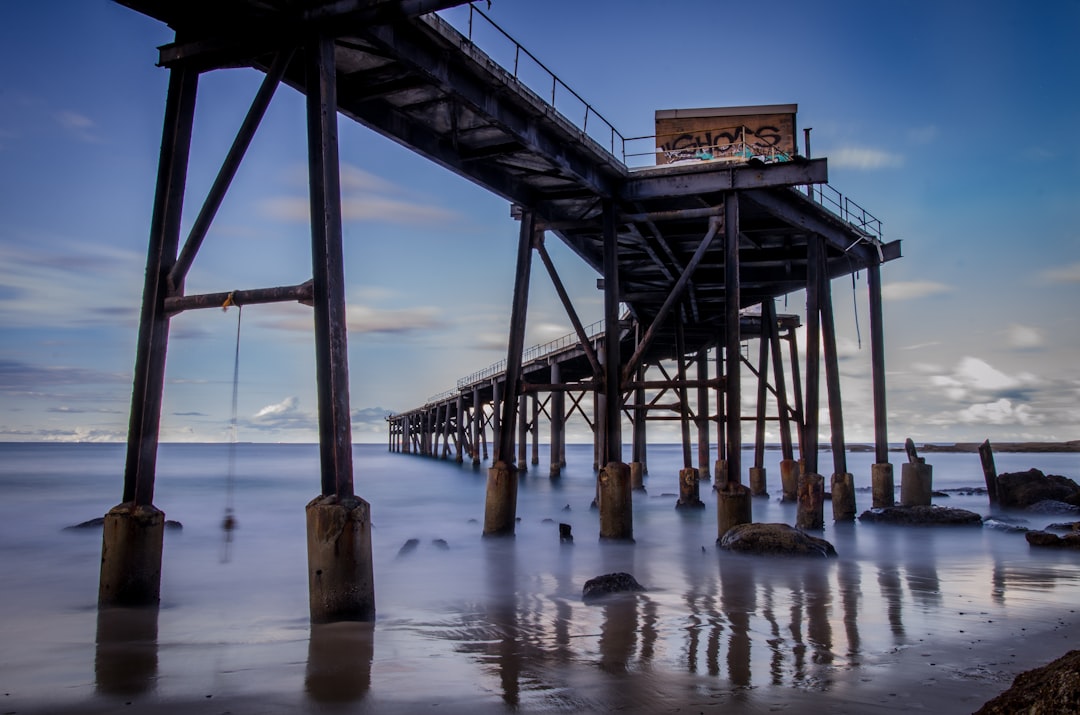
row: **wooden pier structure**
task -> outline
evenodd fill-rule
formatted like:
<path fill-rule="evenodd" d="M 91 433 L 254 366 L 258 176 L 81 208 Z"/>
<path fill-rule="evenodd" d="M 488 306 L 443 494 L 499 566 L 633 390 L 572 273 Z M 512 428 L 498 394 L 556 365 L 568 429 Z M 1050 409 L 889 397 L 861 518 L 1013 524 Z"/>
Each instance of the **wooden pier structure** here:
<path fill-rule="evenodd" d="M 743 485 L 741 389 L 743 366 L 759 375 L 755 443 L 763 444 L 766 398 L 774 394 L 785 460 L 800 493 L 820 493 L 817 459 L 822 346 L 835 463 L 842 478 L 844 446 L 830 279 L 864 269 L 869 276 L 877 465 L 887 466 L 880 265 L 900 256 L 899 243 L 882 241 L 879 221 L 827 187 L 827 161 L 797 156 L 685 162 L 631 169 L 625 163 L 627 139 L 583 99 L 584 117 L 561 114 L 555 97 L 573 91 L 552 74 L 549 90 L 529 89 L 512 68 L 499 66 L 471 41 L 471 24 L 491 20 L 470 4 L 467 28 L 456 29 L 437 13 L 463 0 L 116 0 L 175 29 L 176 41 L 160 48 L 159 62 L 170 74 L 140 326 L 122 503 L 106 517 L 99 602 L 103 605 L 157 602 L 160 582 L 162 513 L 153 505 L 158 434 L 170 316 L 180 311 L 221 305 L 220 295 L 186 295 L 184 279 L 277 86 L 284 83 L 307 97 L 313 278 L 305 284 L 228 293 L 231 304 L 296 300 L 313 306 L 321 462 L 320 494 L 307 506 L 311 620 L 371 619 L 374 613 L 368 505 L 354 493 L 342 259 L 337 127 L 339 114 L 377 132 L 507 200 L 519 219 L 507 358 L 499 370 L 462 382 L 450 393 L 390 420 L 390 448 L 438 456 L 481 459 L 488 428 L 493 431 L 484 535 L 513 533 L 518 465 L 524 465 L 526 436 L 531 433 L 535 455 L 539 414 L 549 416 L 553 452 L 564 444 L 565 419 L 575 411 L 589 418 L 596 435 L 601 538 L 632 539 L 630 510 L 633 467 L 623 464 L 623 415 L 633 418 L 633 463 L 645 465 L 646 423 L 666 409 L 681 421 L 686 469 L 694 469 L 689 448 L 692 422 L 705 449 L 713 427 L 722 458 L 717 470 L 718 532 L 749 517 L 749 489 Z M 179 235 L 199 75 L 227 67 L 252 67 L 266 76 L 185 241 Z M 534 256 L 538 256 L 563 301 L 576 339 L 542 353 L 526 353 L 524 333 Z M 561 240 L 602 277 L 605 320 L 591 330 L 583 326 L 544 246 L 549 235 Z M 793 331 L 799 319 L 775 314 L 774 299 L 804 288 L 807 294 L 807 361 L 800 371 Z M 758 339 L 757 363 L 740 353 L 745 339 Z M 689 473 L 686 500 L 697 499 L 697 475 Z M 657 393 L 675 398 L 675 410 L 658 402 Z M 516 55 L 544 65 L 515 42 Z M 788 341 L 787 373 L 780 341 Z"/>

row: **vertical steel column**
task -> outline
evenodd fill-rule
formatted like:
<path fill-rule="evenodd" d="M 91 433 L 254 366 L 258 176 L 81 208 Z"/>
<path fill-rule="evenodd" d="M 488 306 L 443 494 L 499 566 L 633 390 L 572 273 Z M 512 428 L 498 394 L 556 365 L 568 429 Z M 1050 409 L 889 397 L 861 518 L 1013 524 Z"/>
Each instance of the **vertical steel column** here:
<path fill-rule="evenodd" d="M 805 416 L 798 349 L 797 334 L 794 328 L 790 328 L 786 338 L 789 345 L 789 359 L 792 371 L 792 391 L 796 421 L 796 434 L 799 446 L 800 459 L 805 462 L 806 447 L 805 442 Z"/>
<path fill-rule="evenodd" d="M 883 464 L 889 462 L 888 451 L 886 397 L 882 299 L 880 271 L 880 265 L 875 263 L 867 267 L 870 309 L 870 324 L 874 417 L 875 451 L 877 463 Z"/>
<path fill-rule="evenodd" d="M 686 386 L 687 378 L 684 356 L 685 350 L 684 323 L 682 308 L 677 308 L 675 316 L 675 327 L 677 371 L 677 380 L 679 384 L 676 392 L 679 397 L 679 410 L 683 463 L 683 469 L 692 469 L 692 461 L 690 439 L 689 410 L 688 400 L 689 392 Z"/>
<path fill-rule="evenodd" d="M 514 422 L 521 386 L 522 366 L 531 266 L 535 228 L 535 215 L 530 209 L 522 211 L 515 275 L 515 283 L 511 308 L 510 330 L 505 377 L 505 394 L 502 399 L 499 441 L 494 457 L 494 462 L 503 461 L 508 465 L 514 464 Z"/>
<path fill-rule="evenodd" d="M 634 392 L 634 404 L 633 461 L 641 463 L 642 473 L 647 475 L 647 424 L 646 395 L 644 387 L 638 386 Z M 643 362 L 639 367 L 637 373 L 637 382 L 644 382 L 647 368 Z"/>
<path fill-rule="evenodd" d="M 708 379 L 708 349 L 702 346 L 697 355 L 697 376 L 699 383 L 697 390 L 697 407 L 698 463 L 699 477 L 708 481 L 710 474 L 709 409 L 709 402 L 708 387 L 706 383 Z"/>
<path fill-rule="evenodd" d="M 528 398 L 523 392 L 519 392 L 518 401 L 518 433 L 517 456 L 517 464 L 519 472 L 527 472 L 528 435 L 529 434 L 528 405 Z"/>
<path fill-rule="evenodd" d="M 133 502 L 138 505 L 152 505 L 154 493 L 157 449 L 169 327 L 169 318 L 163 309 L 168 290 L 167 276 L 176 262 L 198 80 L 198 73 L 181 65 L 170 70 L 169 81 L 145 276 L 129 426 L 122 502 Z"/>
<path fill-rule="evenodd" d="M 807 338 L 806 351 L 806 383 L 805 411 L 803 419 L 803 456 L 806 474 L 818 474 L 819 383 L 820 379 L 820 293 L 822 267 L 820 263 L 821 255 L 818 244 L 821 239 L 815 236 L 809 239 L 807 250 L 808 267 L 806 292 L 807 296 L 806 321 Z"/>
<path fill-rule="evenodd" d="M 308 44 L 306 90 L 313 271 L 313 294 L 316 352 L 316 366 L 323 496 L 334 494 L 341 498 L 353 496 L 353 478 L 346 318 L 342 247 L 341 207 L 337 128 L 336 74 L 333 39 L 320 37 Z"/>
<path fill-rule="evenodd" d="M 619 288 L 617 219 L 615 203 L 606 198 L 603 203 L 603 221 L 604 243 L 603 250 L 605 338 L 604 387 L 605 400 L 603 421 L 604 449 L 601 466 L 611 462 L 622 462 L 622 446 L 621 425 L 623 402 L 621 384 L 621 374 L 622 370 L 620 348 L 621 331 L 619 321 L 620 286 Z"/>
<path fill-rule="evenodd" d="M 463 454 L 465 438 L 465 420 L 464 395 L 459 390 L 456 400 L 456 417 L 457 421 L 456 428 L 456 462 L 460 465 L 463 461 Z"/>
<path fill-rule="evenodd" d="M 727 381 L 726 377 L 725 354 L 726 334 L 722 330 L 718 335 L 715 350 L 716 365 L 718 384 L 716 390 L 716 398 L 717 420 L 716 424 L 718 461 L 726 461 L 727 455 L 726 430 L 726 413 L 725 406 Z M 724 475 L 717 474 L 717 479 L 721 480 Z"/>
<path fill-rule="evenodd" d="M 530 463 L 533 465 L 539 465 L 539 425 L 540 405 L 538 393 L 533 392 L 531 397 L 532 415 L 530 430 L 532 439 L 531 444 L 531 454 Z"/>
<path fill-rule="evenodd" d="M 759 339 L 758 373 L 756 401 L 755 440 L 755 448 L 754 467 L 760 469 L 764 469 L 765 435 L 766 408 L 768 385 L 768 367 L 769 345 L 768 334 L 766 324 L 766 310 L 764 305 L 766 302 L 771 303 L 772 298 L 767 298 L 762 301 L 761 324 L 761 332 Z"/>
<path fill-rule="evenodd" d="M 492 388 L 492 414 L 491 418 L 492 436 L 493 463 L 499 461 L 499 446 L 501 443 L 502 423 L 502 406 L 504 399 L 502 395 L 503 391 L 497 378 L 492 378 L 491 382 Z"/>
<path fill-rule="evenodd" d="M 484 418 L 484 412 L 480 397 L 478 385 L 474 385 L 473 390 L 471 431 L 472 437 L 472 463 L 477 466 L 480 462 L 480 443 L 482 422 Z"/>
<path fill-rule="evenodd" d="M 550 381 L 553 386 L 553 391 L 551 395 L 550 424 L 550 456 L 549 475 L 553 477 L 561 475 L 561 446 L 564 432 L 565 408 L 565 392 L 558 388 L 561 380 L 559 363 L 553 358 L 550 362 Z"/>
<path fill-rule="evenodd" d="M 739 223 L 739 201 L 736 192 L 730 192 L 725 197 L 725 300 L 726 322 L 726 390 L 728 483 L 741 484 L 741 367 L 739 358 L 741 338 L 740 326 Z"/>
<path fill-rule="evenodd" d="M 793 452 L 789 408 L 783 362 L 780 346 L 779 331 L 774 303 L 770 298 L 763 302 L 763 324 L 767 324 L 775 383 L 778 409 L 782 459 L 787 460 L 793 459 Z"/>
<path fill-rule="evenodd" d="M 831 295 L 831 282 L 828 275 L 824 245 L 822 241 L 819 245 L 821 267 L 820 276 L 821 284 L 819 300 L 822 326 L 822 336 L 825 364 L 827 397 L 830 416 L 830 433 L 835 475 L 847 473 L 845 443 L 839 370 L 833 310 Z"/>

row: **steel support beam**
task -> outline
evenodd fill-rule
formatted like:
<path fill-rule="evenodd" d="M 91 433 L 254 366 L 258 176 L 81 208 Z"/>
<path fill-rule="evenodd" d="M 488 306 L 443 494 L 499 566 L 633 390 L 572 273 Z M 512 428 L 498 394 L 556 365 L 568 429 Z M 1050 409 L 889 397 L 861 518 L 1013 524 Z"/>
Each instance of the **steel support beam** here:
<path fill-rule="evenodd" d="M 122 502 L 133 502 L 137 505 L 151 505 L 153 501 L 159 431 L 169 327 L 169 317 L 163 303 L 168 293 L 168 275 L 175 263 L 178 247 L 198 80 L 196 72 L 181 67 L 170 71 L 143 294 L 129 426 Z"/>
<path fill-rule="evenodd" d="M 526 208 L 521 215 L 519 238 L 511 312 L 504 387 L 506 392 L 502 396 L 501 414 L 499 436 L 493 462 L 503 461 L 508 465 L 515 465 L 514 444 L 514 426 L 521 386 L 522 368 L 532 253 L 534 241 L 534 213 Z"/>
<path fill-rule="evenodd" d="M 725 351 L 727 355 L 725 381 L 727 427 L 727 462 L 728 468 L 727 483 L 741 483 L 741 367 L 739 358 L 741 338 L 739 267 L 739 195 L 733 191 L 725 195 L 725 275 L 724 279 L 726 331 Z"/>
<path fill-rule="evenodd" d="M 806 341 L 806 388 L 802 456 L 805 461 L 805 473 L 810 474 L 818 474 L 820 363 L 820 299 L 822 263 L 822 252 L 819 246 L 821 239 L 812 238 L 807 246 L 809 268 L 806 292 Z"/>
<path fill-rule="evenodd" d="M 340 500 L 354 496 L 344 275 L 343 270 L 340 181 L 337 130 L 336 72 L 333 39 L 317 36 L 306 46 L 308 150 L 316 361 L 322 488 L 323 496 L 336 495 Z"/>
<path fill-rule="evenodd" d="M 622 462 L 622 442 L 621 425 L 623 406 L 622 375 L 620 347 L 621 331 L 619 320 L 619 267 L 617 213 L 614 203 L 607 199 L 603 204 L 604 262 L 604 313 L 605 317 L 604 404 L 604 452 L 601 466 L 614 462 Z"/>
<path fill-rule="evenodd" d="M 839 370 L 831 289 L 831 281 L 822 274 L 821 279 L 820 304 L 823 348 L 825 361 L 826 387 L 830 418 L 830 440 L 833 456 L 834 474 L 844 474 L 848 471 L 846 465 L 846 450 L 842 412 L 842 405 Z M 824 251 L 824 245 L 819 244 L 819 250 Z"/>
<path fill-rule="evenodd" d="M 867 268 L 870 311 L 870 326 L 874 419 L 875 449 L 876 462 L 882 464 L 888 463 L 888 447 L 885 372 L 885 353 L 883 329 L 883 319 L 880 265 L 875 263 Z"/>

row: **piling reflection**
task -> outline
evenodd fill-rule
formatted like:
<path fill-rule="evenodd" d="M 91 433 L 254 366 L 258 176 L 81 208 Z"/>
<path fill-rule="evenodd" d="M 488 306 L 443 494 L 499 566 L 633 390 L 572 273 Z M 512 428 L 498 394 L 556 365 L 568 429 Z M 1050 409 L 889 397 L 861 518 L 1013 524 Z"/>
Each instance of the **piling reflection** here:
<path fill-rule="evenodd" d="M 307 666 L 305 676 L 305 691 L 312 700 L 327 704 L 356 702 L 365 696 L 371 686 L 371 673 L 374 649 L 373 642 L 373 624 L 364 622 L 341 622 L 324 624 L 312 624 L 309 643 Z"/>
<path fill-rule="evenodd" d="M 101 694 L 130 696 L 152 691 L 158 675 L 158 608 L 154 606 L 137 608 L 113 607 L 98 609 L 97 619 L 95 659 L 95 689 Z"/>

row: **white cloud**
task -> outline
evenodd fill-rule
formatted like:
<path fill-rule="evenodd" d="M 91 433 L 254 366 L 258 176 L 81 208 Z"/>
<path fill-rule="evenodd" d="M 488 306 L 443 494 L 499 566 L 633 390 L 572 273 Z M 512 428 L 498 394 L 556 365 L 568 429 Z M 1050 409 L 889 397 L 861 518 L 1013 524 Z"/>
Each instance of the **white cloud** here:
<path fill-rule="evenodd" d="M 1075 283 L 1080 282 L 1080 262 L 1079 262 L 1043 271 L 1041 275 L 1045 279 L 1053 282 L 1068 283 Z"/>
<path fill-rule="evenodd" d="M 995 368 L 984 360 L 967 355 L 956 365 L 951 374 L 931 376 L 930 382 L 948 398 L 956 401 L 997 399 L 1010 398 L 1014 399 L 1034 389 L 1039 383 L 1038 379 L 1027 373 L 1011 376 Z"/>
<path fill-rule="evenodd" d="M 1015 404 L 1004 397 L 992 403 L 977 403 L 955 413 L 955 420 L 963 424 L 976 425 L 1010 425 L 1035 426 L 1043 423 L 1042 418 L 1027 404 Z"/>
<path fill-rule="evenodd" d="M 852 147 L 841 147 L 830 152 L 827 157 L 832 168 L 847 168 L 865 170 L 895 168 L 904 165 L 903 156 L 871 148 L 850 146 Z"/>
<path fill-rule="evenodd" d="M 1041 348 L 1044 344 L 1042 332 L 1036 328 L 1031 327 L 1014 323 L 1009 325 L 1006 330 L 1006 337 L 1009 345 L 1014 348 L 1021 350 L 1030 350 Z"/>
<path fill-rule="evenodd" d="M 361 305 L 352 305 L 347 308 L 348 330 L 352 333 L 401 333 L 427 329 L 437 325 L 440 312 L 437 308 L 425 306 L 399 309 L 379 309 Z"/>
<path fill-rule="evenodd" d="M 886 283 L 882 288 L 882 298 L 886 300 L 895 301 L 916 299 L 949 292 L 953 290 L 951 286 L 942 283 L 929 281 L 911 281 L 905 282 Z"/>

